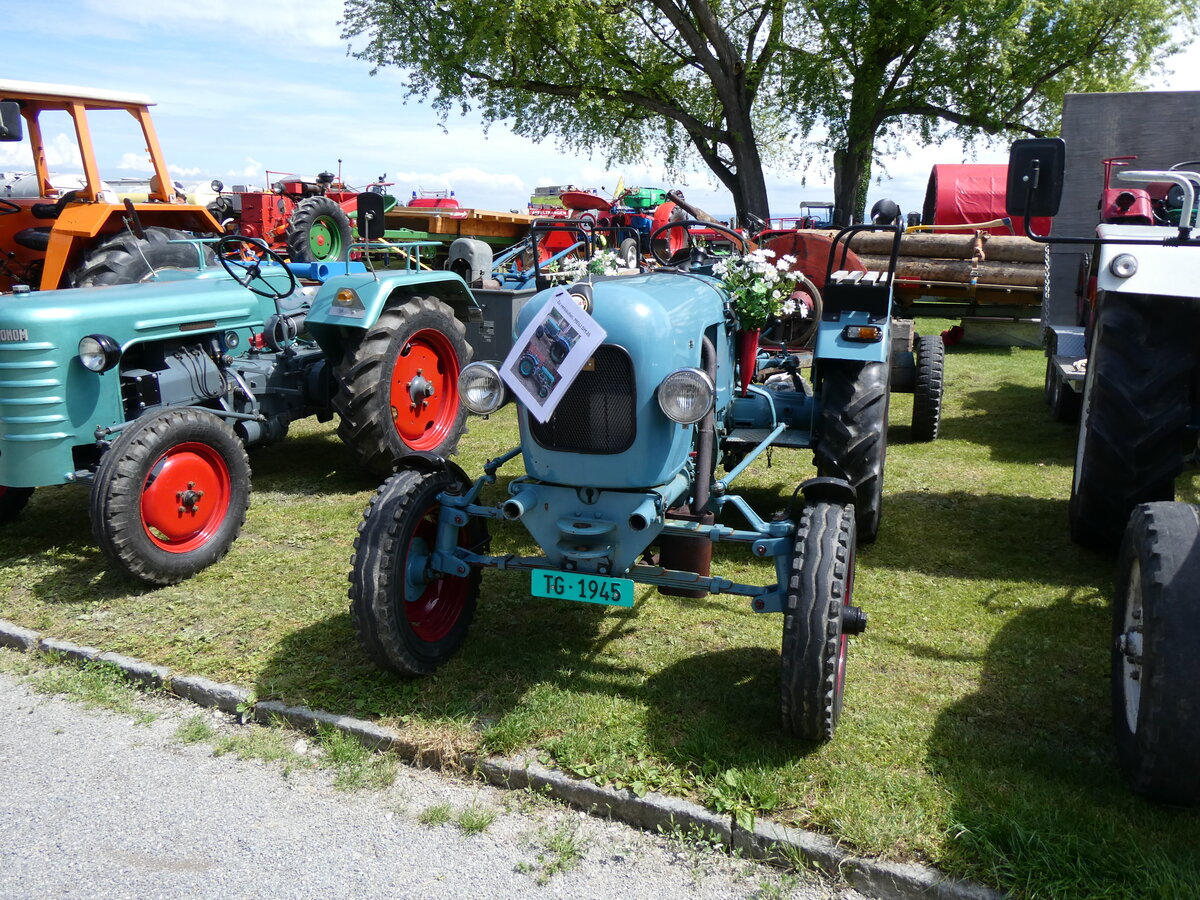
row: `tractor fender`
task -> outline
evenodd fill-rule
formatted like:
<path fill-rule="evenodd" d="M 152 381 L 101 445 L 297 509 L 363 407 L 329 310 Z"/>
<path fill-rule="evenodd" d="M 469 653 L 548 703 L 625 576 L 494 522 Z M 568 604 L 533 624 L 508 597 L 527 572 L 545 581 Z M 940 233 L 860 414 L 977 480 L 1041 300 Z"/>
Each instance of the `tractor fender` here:
<path fill-rule="evenodd" d="M 469 488 L 473 482 L 462 467 L 455 462 L 444 457 L 428 452 L 414 452 L 401 457 L 397 464 L 397 470 L 408 468 L 427 473 L 434 473 L 443 472 L 456 478 L 465 488 Z"/>
<path fill-rule="evenodd" d="M 309 331 L 323 349 L 335 359 L 340 356 L 346 329 L 365 331 L 374 326 L 384 309 L 405 304 L 415 297 L 434 297 L 450 306 L 456 318 L 465 324 L 482 320 L 482 311 L 464 281 L 453 273 L 429 270 L 334 275 L 321 285 L 312 301 L 306 322 Z"/>
<path fill-rule="evenodd" d="M 837 359 L 867 362 L 888 362 L 891 351 L 891 321 L 888 315 L 879 315 L 857 310 L 845 310 L 824 314 L 818 326 L 815 347 L 814 359 Z M 847 329 L 853 326 L 875 326 L 881 329 L 881 338 L 876 341 L 863 342 L 846 339 Z"/>
<path fill-rule="evenodd" d="M 849 506 L 854 504 L 856 500 L 855 490 L 848 482 L 842 479 L 833 477 L 813 477 L 802 482 L 799 488 L 804 498 L 806 506 L 821 502 L 835 503 Z"/>

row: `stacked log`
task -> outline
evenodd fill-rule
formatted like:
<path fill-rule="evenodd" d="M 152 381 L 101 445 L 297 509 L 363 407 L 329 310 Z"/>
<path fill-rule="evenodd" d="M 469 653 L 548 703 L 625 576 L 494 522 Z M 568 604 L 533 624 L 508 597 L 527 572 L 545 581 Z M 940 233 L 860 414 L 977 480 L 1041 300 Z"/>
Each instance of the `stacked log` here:
<path fill-rule="evenodd" d="M 901 237 L 895 284 L 897 294 L 904 303 L 922 297 L 938 297 L 1030 305 L 1040 304 L 1045 272 L 1044 246 L 1022 236 L 999 236 L 973 232 L 950 233 L 914 232 Z M 883 232 L 862 232 L 852 237 L 850 245 L 870 271 L 887 271 L 893 236 Z"/>

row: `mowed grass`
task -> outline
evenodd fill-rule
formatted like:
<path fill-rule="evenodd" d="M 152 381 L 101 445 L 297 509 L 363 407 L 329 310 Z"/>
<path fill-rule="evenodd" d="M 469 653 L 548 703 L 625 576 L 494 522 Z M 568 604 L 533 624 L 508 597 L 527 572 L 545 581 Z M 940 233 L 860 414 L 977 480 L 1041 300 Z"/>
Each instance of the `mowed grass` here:
<path fill-rule="evenodd" d="M 797 743 L 780 732 L 778 687 L 781 617 L 754 614 L 739 597 L 679 600 L 643 588 L 632 611 L 532 599 L 526 575 L 487 571 L 475 623 L 461 654 L 434 677 L 408 682 L 377 671 L 360 650 L 347 613 L 346 578 L 357 522 L 375 485 L 360 473 L 328 424 L 296 423 L 287 441 L 252 452 L 255 492 L 243 534 L 225 561 L 181 586 L 140 588 L 107 570 L 90 534 L 83 488 L 41 489 L 0 542 L 0 617 L 43 632 L 252 688 L 260 699 L 273 698 L 381 720 L 441 749 L 536 752 L 566 770 L 609 783 L 691 797 L 745 821 L 756 815 L 827 832 L 858 853 L 925 862 L 1027 897 L 1185 897 L 1200 893 L 1200 813 L 1155 807 L 1128 794 L 1112 759 L 1108 693 L 1108 633 L 1113 561 L 1070 544 L 1065 523 L 1075 431 L 1050 421 L 1041 399 L 1043 358 L 1038 350 L 959 346 L 949 350 L 942 437 L 931 445 L 907 443 L 911 397 L 893 395 L 883 526 L 877 543 L 859 550 L 855 600 L 869 612 L 870 628 L 852 641 L 845 709 L 836 739 L 826 746 Z M 755 464 L 738 485 L 763 515 L 782 507 L 798 482 L 813 474 L 810 452 L 777 451 Z M 470 474 L 516 442 L 515 417 L 509 409 L 489 421 L 473 420 L 458 459 Z M 767 582 L 772 573 L 740 552 L 719 548 L 713 569 L 735 579 Z M 494 552 L 533 552 L 519 526 L 495 526 Z M 518 461 L 500 475 L 521 474 Z"/>

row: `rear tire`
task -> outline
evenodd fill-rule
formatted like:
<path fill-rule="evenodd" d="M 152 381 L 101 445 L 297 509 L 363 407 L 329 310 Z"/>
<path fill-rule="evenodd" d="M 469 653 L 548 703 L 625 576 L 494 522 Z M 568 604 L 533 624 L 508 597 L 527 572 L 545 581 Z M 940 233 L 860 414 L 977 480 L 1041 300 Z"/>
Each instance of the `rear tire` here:
<path fill-rule="evenodd" d="M 1066 423 L 1078 420 L 1081 407 L 1081 394 L 1070 387 L 1054 364 L 1052 358 L 1047 358 L 1046 385 L 1045 391 L 1051 417 L 1054 421 Z"/>
<path fill-rule="evenodd" d="M 856 362 L 841 360 L 822 360 L 820 364 L 821 400 L 819 439 L 814 449 L 814 458 L 819 476 L 842 478 L 853 487 L 856 495 L 855 510 L 858 540 L 868 544 L 876 539 L 881 521 L 889 396 L 889 365 L 885 362 Z"/>
<path fill-rule="evenodd" d="M 466 412 L 458 397 L 458 375 L 473 353 L 465 338 L 465 328 L 446 304 L 432 297 L 417 297 L 384 309 L 374 327 L 361 336 L 357 344 L 348 348 L 335 373 L 339 388 L 332 403 L 342 419 L 337 430 L 341 439 L 353 449 L 366 469 L 378 475 L 391 474 L 400 458 L 415 450 L 446 457 L 453 453 L 465 429 Z"/>
<path fill-rule="evenodd" d="M 855 561 L 855 523 L 852 508 L 840 504 L 818 503 L 804 508 L 796 536 L 785 603 L 781 663 L 781 706 L 784 731 L 805 740 L 827 741 L 833 738 L 843 704 L 847 639 L 843 629 L 843 609 L 852 603 Z"/>
<path fill-rule="evenodd" d="M 15 519 L 24 508 L 34 492 L 34 488 L 15 488 L 0 486 L 0 525 L 7 524 Z"/>
<path fill-rule="evenodd" d="M 89 509 L 92 529 L 101 550 L 126 573 L 144 582 L 159 585 L 176 584 L 222 559 L 239 535 L 249 503 L 250 469 L 245 449 L 231 428 L 212 413 L 194 408 L 182 408 L 145 416 L 123 430 L 101 461 L 91 490 Z"/>
<path fill-rule="evenodd" d="M 155 226 L 143 229 L 147 239 L 142 241 L 129 231 L 121 231 L 86 252 L 81 264 L 70 273 L 69 280 L 72 287 L 91 287 L 95 286 L 138 283 L 150 280 L 160 271 L 198 269 L 199 261 L 196 244 L 171 244 L 172 240 L 191 238 L 194 236 L 178 230 Z M 214 259 L 212 251 L 206 247 L 203 252 L 207 263 Z"/>
<path fill-rule="evenodd" d="M 935 440 L 939 434 L 944 388 L 945 349 L 940 335 L 919 337 L 915 354 L 916 376 L 914 387 L 912 419 L 912 436 L 914 441 L 927 442 Z"/>
<path fill-rule="evenodd" d="M 1164 297 L 1110 294 L 1103 298 L 1090 349 L 1069 511 L 1071 538 L 1086 547 L 1115 552 L 1134 506 L 1140 503 L 1173 499 L 1175 479 L 1184 466 L 1184 445 L 1191 409 L 1190 392 L 1197 358 L 1192 344 L 1197 324 L 1192 302 Z"/>
<path fill-rule="evenodd" d="M 433 575 L 428 570 L 428 559 L 436 541 L 439 509 L 438 495 L 460 482 L 447 472 L 427 472 L 405 469 L 389 478 L 374 495 L 360 523 L 351 561 L 349 598 L 351 617 L 363 649 L 380 668 L 407 676 L 429 675 L 452 657 L 465 639 L 476 609 L 481 571 L 473 567 L 467 576 Z M 472 517 L 459 533 L 459 546 L 486 553 L 488 533 L 482 520 Z"/>
<path fill-rule="evenodd" d="M 303 199 L 296 206 L 288 222 L 285 238 L 290 260 L 298 263 L 339 261 L 347 259 L 352 241 L 352 233 L 349 218 L 343 209 L 329 197 L 316 196 Z"/>
<path fill-rule="evenodd" d="M 1200 802 L 1200 705 L 1196 702 L 1200 691 L 1200 595 L 1200 510 L 1184 503 L 1154 503 L 1136 506 L 1124 535 L 1119 558 L 1113 617 L 1112 671 L 1112 718 L 1118 761 L 1134 792 L 1164 804 L 1193 806 Z"/>

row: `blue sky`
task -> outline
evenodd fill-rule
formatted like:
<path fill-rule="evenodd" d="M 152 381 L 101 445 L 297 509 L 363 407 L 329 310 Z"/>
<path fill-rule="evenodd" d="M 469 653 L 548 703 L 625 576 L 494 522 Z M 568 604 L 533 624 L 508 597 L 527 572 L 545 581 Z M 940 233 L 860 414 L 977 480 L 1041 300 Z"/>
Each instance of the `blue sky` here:
<path fill-rule="evenodd" d="M 0 77 L 145 93 L 156 102 L 153 112 L 161 143 L 176 178 L 188 186 L 213 179 L 263 186 L 267 170 L 311 176 L 324 169 L 336 172 L 339 158 L 346 182 L 361 186 L 385 172 L 399 194 L 418 189 L 454 189 L 463 204 L 488 209 L 523 207 L 534 185 L 565 184 L 612 189 L 622 174 L 626 183 L 682 188 L 689 200 L 716 214 L 732 212 L 732 199 L 703 171 L 669 185 L 660 166 L 645 164 L 606 168 L 601 155 L 591 160 L 559 151 L 551 140 L 536 145 L 494 124 L 485 135 L 477 116 L 451 119 L 443 127 L 429 108 L 404 98 L 404 73 L 390 69 L 371 77 L 368 64 L 349 57 L 338 23 L 342 7 L 339 0 L 43 0 L 36 15 L 24 4 L 19 32 L 11 27 Z M 1004 161 L 1005 148 L 947 146 L 916 150 L 884 161 L 890 179 L 872 188 L 868 202 L 889 195 L 907 211 L 920 208 L 932 163 Z M 831 200 L 828 174 L 813 169 L 802 186 L 803 172 L 768 173 L 768 185 L 773 215 L 793 214 L 801 200 Z M 1195 45 L 1171 64 L 1177 74 L 1155 79 L 1156 89 L 1192 89 L 1200 59 Z M 139 177 L 146 171 L 123 167 L 120 153 L 101 147 L 101 169 L 106 178 Z M 0 145 L 0 172 L 21 168 L 15 145 Z M 72 168 L 66 159 L 53 166 L 64 173 Z"/>

